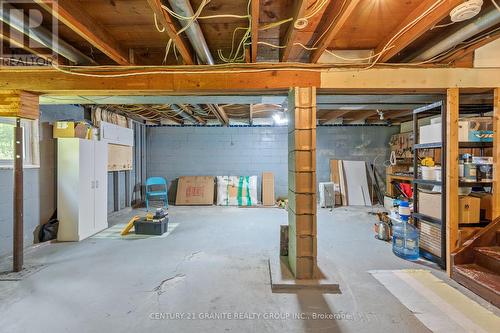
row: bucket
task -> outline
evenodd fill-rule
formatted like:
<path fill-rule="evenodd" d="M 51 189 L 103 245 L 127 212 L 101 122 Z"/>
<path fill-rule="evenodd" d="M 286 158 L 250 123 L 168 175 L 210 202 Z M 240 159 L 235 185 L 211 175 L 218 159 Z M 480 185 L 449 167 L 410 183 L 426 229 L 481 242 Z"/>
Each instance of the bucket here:
<path fill-rule="evenodd" d="M 421 167 L 422 175 L 422 179 L 425 180 L 436 180 L 436 176 L 435 167 L 431 167 L 423 166 Z"/>

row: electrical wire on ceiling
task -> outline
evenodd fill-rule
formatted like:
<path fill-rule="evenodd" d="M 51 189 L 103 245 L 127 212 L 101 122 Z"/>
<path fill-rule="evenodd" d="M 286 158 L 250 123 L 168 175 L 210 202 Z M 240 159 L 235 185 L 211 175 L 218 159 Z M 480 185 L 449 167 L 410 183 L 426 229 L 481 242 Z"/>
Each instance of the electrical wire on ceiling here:
<path fill-rule="evenodd" d="M 495 0 L 491 0 L 491 1 L 498 11 L 500 11 L 500 4 L 499 6 Z"/>

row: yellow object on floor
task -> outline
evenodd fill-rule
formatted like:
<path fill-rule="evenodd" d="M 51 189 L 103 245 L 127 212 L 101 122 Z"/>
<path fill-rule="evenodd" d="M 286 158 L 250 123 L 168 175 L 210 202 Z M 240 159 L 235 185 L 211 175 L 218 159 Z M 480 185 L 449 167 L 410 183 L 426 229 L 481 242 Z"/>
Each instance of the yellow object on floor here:
<path fill-rule="evenodd" d="M 141 218 L 137 215 L 136 215 L 129 221 L 125 227 L 121 232 L 120 234 L 123 236 L 127 235 L 134 226 L 134 222 L 140 219 Z"/>

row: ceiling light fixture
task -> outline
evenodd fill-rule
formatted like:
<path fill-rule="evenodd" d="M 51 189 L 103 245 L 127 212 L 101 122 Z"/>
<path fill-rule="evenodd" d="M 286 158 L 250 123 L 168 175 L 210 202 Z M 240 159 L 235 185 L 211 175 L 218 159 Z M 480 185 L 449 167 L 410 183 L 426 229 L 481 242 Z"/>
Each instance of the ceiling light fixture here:
<path fill-rule="evenodd" d="M 459 22 L 467 20 L 477 15 L 481 10 L 483 4 L 483 0 L 469 0 L 455 7 L 450 13 L 450 18 L 452 22 Z"/>
<path fill-rule="evenodd" d="M 378 110 L 376 110 L 377 114 L 379 115 L 379 119 L 382 120 L 384 120 L 384 113 L 382 111 Z"/>

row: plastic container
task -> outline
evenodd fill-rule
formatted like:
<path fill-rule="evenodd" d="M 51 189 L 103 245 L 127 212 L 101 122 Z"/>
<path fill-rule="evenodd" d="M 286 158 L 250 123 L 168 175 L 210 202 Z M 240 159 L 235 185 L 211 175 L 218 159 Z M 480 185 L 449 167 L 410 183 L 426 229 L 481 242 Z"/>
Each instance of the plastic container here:
<path fill-rule="evenodd" d="M 441 176 L 442 178 L 442 171 L 441 166 L 436 166 L 435 169 L 435 179 L 436 181 L 440 181 L 442 180 Z"/>
<path fill-rule="evenodd" d="M 419 236 L 418 229 L 412 225 L 407 222 L 406 216 L 401 216 L 402 223 L 396 224 L 393 227 L 393 236 L 392 241 L 393 249 L 393 253 L 398 256 L 404 259 L 409 260 L 418 260 L 419 256 Z"/>
<path fill-rule="evenodd" d="M 409 218 L 411 213 L 409 205 L 410 204 L 406 201 L 401 201 L 399 205 L 399 208 L 398 212 L 401 219 L 401 220 L 408 221 Z"/>
<path fill-rule="evenodd" d="M 436 173 L 435 171 L 435 167 L 422 166 L 421 168 L 422 178 L 424 180 L 435 180 Z"/>
<path fill-rule="evenodd" d="M 167 217 L 160 222 L 157 222 L 147 221 L 144 219 L 139 220 L 134 223 L 134 227 L 135 231 L 136 234 L 155 235 L 163 235 L 168 229 L 168 224 L 169 218 Z"/>

